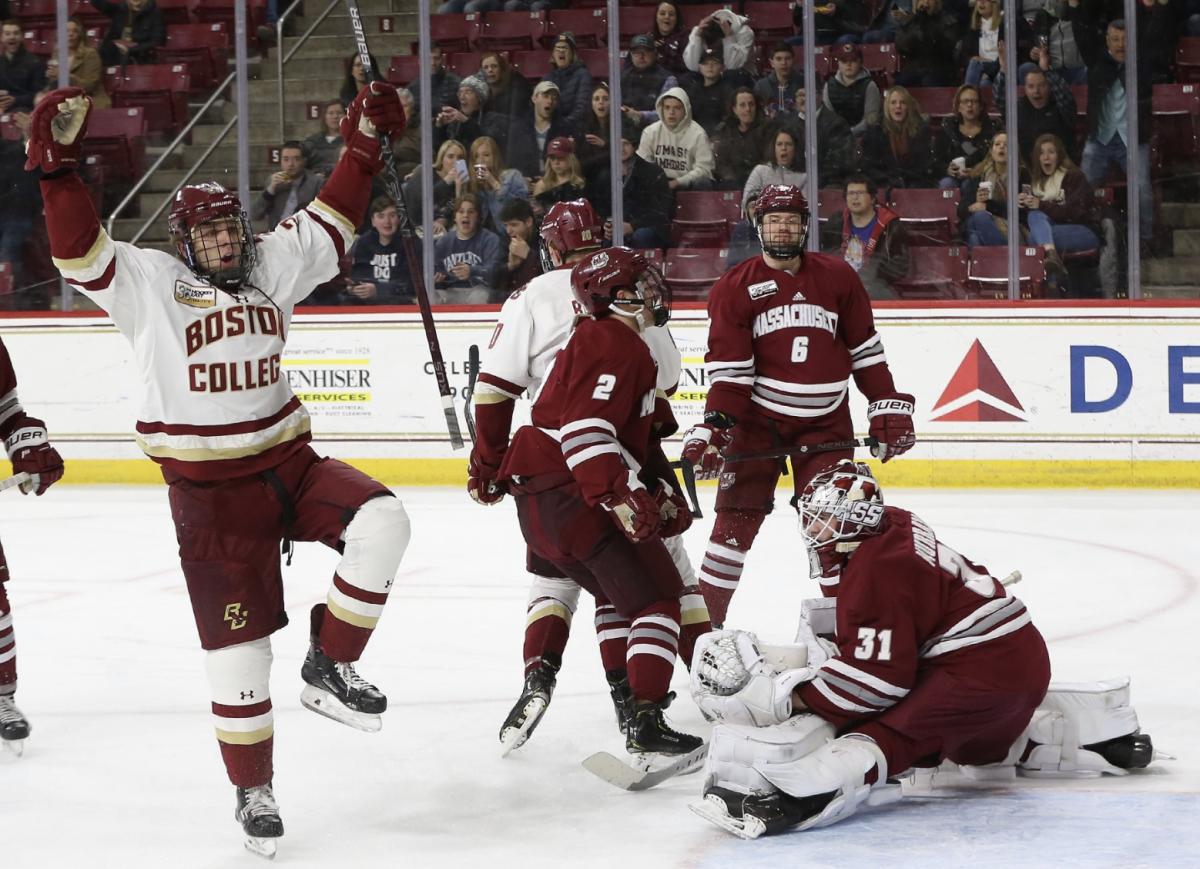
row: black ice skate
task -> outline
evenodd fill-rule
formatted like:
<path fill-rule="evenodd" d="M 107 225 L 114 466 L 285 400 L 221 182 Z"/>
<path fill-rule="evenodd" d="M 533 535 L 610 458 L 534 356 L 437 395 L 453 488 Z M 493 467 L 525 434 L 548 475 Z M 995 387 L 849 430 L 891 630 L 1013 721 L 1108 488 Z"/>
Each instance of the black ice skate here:
<path fill-rule="evenodd" d="M 282 836 L 284 831 L 277 804 L 274 797 L 271 782 L 261 786 L 246 788 L 237 787 L 237 807 L 235 811 L 235 819 L 241 824 L 246 837 L 245 844 L 246 849 L 259 856 L 269 859 L 274 859 L 276 852 L 276 839 Z"/>
<path fill-rule="evenodd" d="M 836 796 L 835 791 L 803 798 L 796 798 L 782 792 L 744 794 L 725 788 L 713 786 L 705 791 L 703 803 L 690 806 L 692 811 L 720 827 L 746 840 L 784 832 L 819 814 Z"/>
<path fill-rule="evenodd" d="M 633 711 L 634 702 L 628 680 L 627 671 L 623 670 L 614 670 L 606 672 L 606 678 L 609 685 L 611 698 L 619 729 L 623 736 L 627 730 L 627 722 Z"/>
<path fill-rule="evenodd" d="M 530 737 L 548 708 L 556 683 L 556 678 L 559 665 L 546 656 L 538 667 L 527 674 L 521 693 L 502 725 L 499 734 L 503 757 L 522 746 Z"/>
<path fill-rule="evenodd" d="M 675 731 L 666 724 L 663 713 L 667 703 L 636 702 L 627 723 L 626 736 L 626 750 L 632 755 L 683 755 L 691 753 L 703 745 L 703 740 L 699 737 Z"/>
<path fill-rule="evenodd" d="M 0 694 L 0 741 L 6 749 L 19 757 L 23 754 L 24 746 L 24 740 L 29 736 L 31 729 L 28 721 L 15 703 L 14 693 Z"/>
<path fill-rule="evenodd" d="M 1083 748 L 1101 755 L 1109 763 L 1121 769 L 1141 769 L 1147 767 L 1156 755 L 1150 735 L 1139 731 L 1105 741 L 1084 746 Z"/>
<path fill-rule="evenodd" d="M 307 684 L 301 694 L 302 704 L 313 711 L 354 728 L 369 732 L 377 732 L 382 728 L 381 715 L 387 708 L 387 699 L 377 688 L 358 675 L 353 664 L 334 661 L 322 651 L 315 636 L 301 670 L 302 677 Z"/>

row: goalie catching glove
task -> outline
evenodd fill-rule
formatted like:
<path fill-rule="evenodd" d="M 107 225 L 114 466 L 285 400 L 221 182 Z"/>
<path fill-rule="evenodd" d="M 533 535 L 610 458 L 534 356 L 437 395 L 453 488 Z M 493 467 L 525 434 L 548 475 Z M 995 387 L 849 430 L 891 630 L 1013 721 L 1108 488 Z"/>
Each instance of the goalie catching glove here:
<path fill-rule="evenodd" d="M 723 630 L 706 633 L 697 641 L 691 672 L 691 690 L 696 704 L 709 720 L 762 727 L 782 723 L 793 715 L 792 692 L 796 686 L 813 678 L 815 672 L 808 667 L 775 671 L 765 660 L 756 636 L 748 631 Z"/>
<path fill-rule="evenodd" d="M 26 147 L 27 159 L 24 168 L 29 171 L 39 168 L 47 175 L 65 170 L 78 169 L 81 157 L 82 142 L 85 137 L 92 100 L 78 86 L 52 90 L 39 102 L 30 119 L 29 138 Z"/>

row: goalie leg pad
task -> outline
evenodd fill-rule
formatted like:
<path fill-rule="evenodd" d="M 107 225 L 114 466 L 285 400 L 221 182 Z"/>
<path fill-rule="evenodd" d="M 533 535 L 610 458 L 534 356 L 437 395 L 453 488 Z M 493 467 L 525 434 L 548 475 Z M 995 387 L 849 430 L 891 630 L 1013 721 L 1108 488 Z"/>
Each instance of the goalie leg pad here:
<path fill-rule="evenodd" d="M 272 661 L 271 643 L 269 637 L 206 652 L 206 673 L 209 681 L 215 729 L 221 752 L 230 780 L 234 785 L 245 788 L 264 785 L 272 780 L 273 713 L 269 692 L 269 678 Z"/>
<path fill-rule="evenodd" d="M 811 713 L 792 717 L 782 724 L 769 727 L 719 724 L 712 732 L 705 772 L 704 791 L 715 786 L 745 794 L 773 792 L 776 788 L 755 768 L 759 764 L 786 764 L 810 754 L 835 737 L 833 726 Z"/>
<path fill-rule="evenodd" d="M 1104 742 L 1140 733 L 1136 712 L 1130 704 L 1130 679 L 1125 677 L 1092 683 L 1055 683 L 1051 685 L 1043 702 L 1035 712 L 1023 738 L 1034 745 L 1023 752 L 1017 767 L 1018 774 L 1036 776 L 1089 777 L 1103 774 L 1126 775 L 1128 770 L 1111 763 L 1100 751 L 1090 748 Z"/>
<path fill-rule="evenodd" d="M 864 804 L 880 804 L 892 801 L 897 795 L 898 787 L 885 785 L 887 777 L 887 761 L 878 745 L 871 738 L 858 734 L 849 734 L 826 743 L 807 755 L 790 761 L 757 762 L 753 768 L 773 785 L 790 796 L 801 798 L 833 793 L 833 797 L 819 813 L 803 821 L 796 829 L 803 830 L 827 826 L 850 817 Z M 872 790 L 878 787 L 882 793 L 873 799 Z"/>

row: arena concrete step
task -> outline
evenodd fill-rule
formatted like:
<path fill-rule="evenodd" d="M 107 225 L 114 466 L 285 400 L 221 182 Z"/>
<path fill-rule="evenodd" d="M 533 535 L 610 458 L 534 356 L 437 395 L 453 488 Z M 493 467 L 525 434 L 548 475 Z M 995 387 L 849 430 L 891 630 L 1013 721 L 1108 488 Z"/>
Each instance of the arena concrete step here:
<path fill-rule="evenodd" d="M 1174 254 L 1184 256 L 1200 256 L 1200 229 L 1175 229 L 1173 233 Z"/>
<path fill-rule="evenodd" d="M 1141 265 L 1141 273 L 1144 286 L 1190 286 L 1194 288 L 1200 285 L 1200 256 L 1194 255 L 1190 256 L 1178 255 L 1177 256 L 1154 259 L 1143 259 Z"/>
<path fill-rule="evenodd" d="M 1200 204 L 1188 202 L 1163 202 L 1161 208 L 1161 216 L 1164 224 L 1175 229 L 1188 228 L 1200 228 Z"/>

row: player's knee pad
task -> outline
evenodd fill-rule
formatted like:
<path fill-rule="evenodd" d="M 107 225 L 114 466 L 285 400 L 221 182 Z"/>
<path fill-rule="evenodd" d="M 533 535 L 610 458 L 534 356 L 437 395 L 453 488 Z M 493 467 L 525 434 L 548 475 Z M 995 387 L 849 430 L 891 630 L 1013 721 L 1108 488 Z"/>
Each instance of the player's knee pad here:
<path fill-rule="evenodd" d="M 706 763 L 704 791 L 715 785 L 742 793 L 767 793 L 777 789 L 756 768 L 761 763 L 787 763 L 810 754 L 836 736 L 833 727 L 814 714 L 796 715 L 781 724 L 768 727 L 720 724 L 713 729 Z"/>
<path fill-rule="evenodd" d="M 1130 679 L 1125 677 L 1090 683 L 1052 683 L 1043 702 L 1034 713 L 1027 729 L 1015 748 L 1021 748 L 1016 764 L 1018 775 L 1084 777 L 1104 774 L 1125 775 L 1128 770 L 1112 763 L 1100 750 L 1103 743 L 1139 733 L 1139 724 L 1136 712 L 1130 704 Z"/>
<path fill-rule="evenodd" d="M 679 572 L 683 584 L 685 588 L 697 585 L 697 578 L 683 542 L 683 535 L 678 535 L 668 538 L 664 538 L 663 542 Z"/>
<path fill-rule="evenodd" d="M 528 598 L 529 613 L 532 617 L 535 608 L 541 605 L 550 606 L 559 605 L 567 610 L 565 618 L 569 621 L 576 610 L 581 589 L 579 585 L 572 580 L 560 578 L 551 578 L 530 573 L 532 580 Z"/>
<path fill-rule="evenodd" d="M 806 755 L 785 761 L 762 761 L 755 764 L 755 770 L 778 789 L 794 797 L 800 798 L 832 793 L 833 797 L 821 812 L 805 820 L 797 829 L 802 830 L 826 826 L 850 817 L 864 804 L 879 804 L 892 801 L 900 795 L 898 785 L 887 786 L 887 760 L 873 739 L 857 734 L 850 734 L 824 743 Z M 878 786 L 882 793 L 872 799 L 872 791 Z"/>
<path fill-rule="evenodd" d="M 273 657 L 269 637 L 206 652 L 206 670 L 213 702 L 225 705 L 240 706 L 260 702 L 269 698 L 269 677 Z"/>
<path fill-rule="evenodd" d="M 359 508 L 343 533 L 344 549 L 336 572 L 343 580 L 360 589 L 375 593 L 387 593 L 395 576 L 410 539 L 410 523 L 402 502 L 396 497 L 377 497 L 366 502 Z"/>

